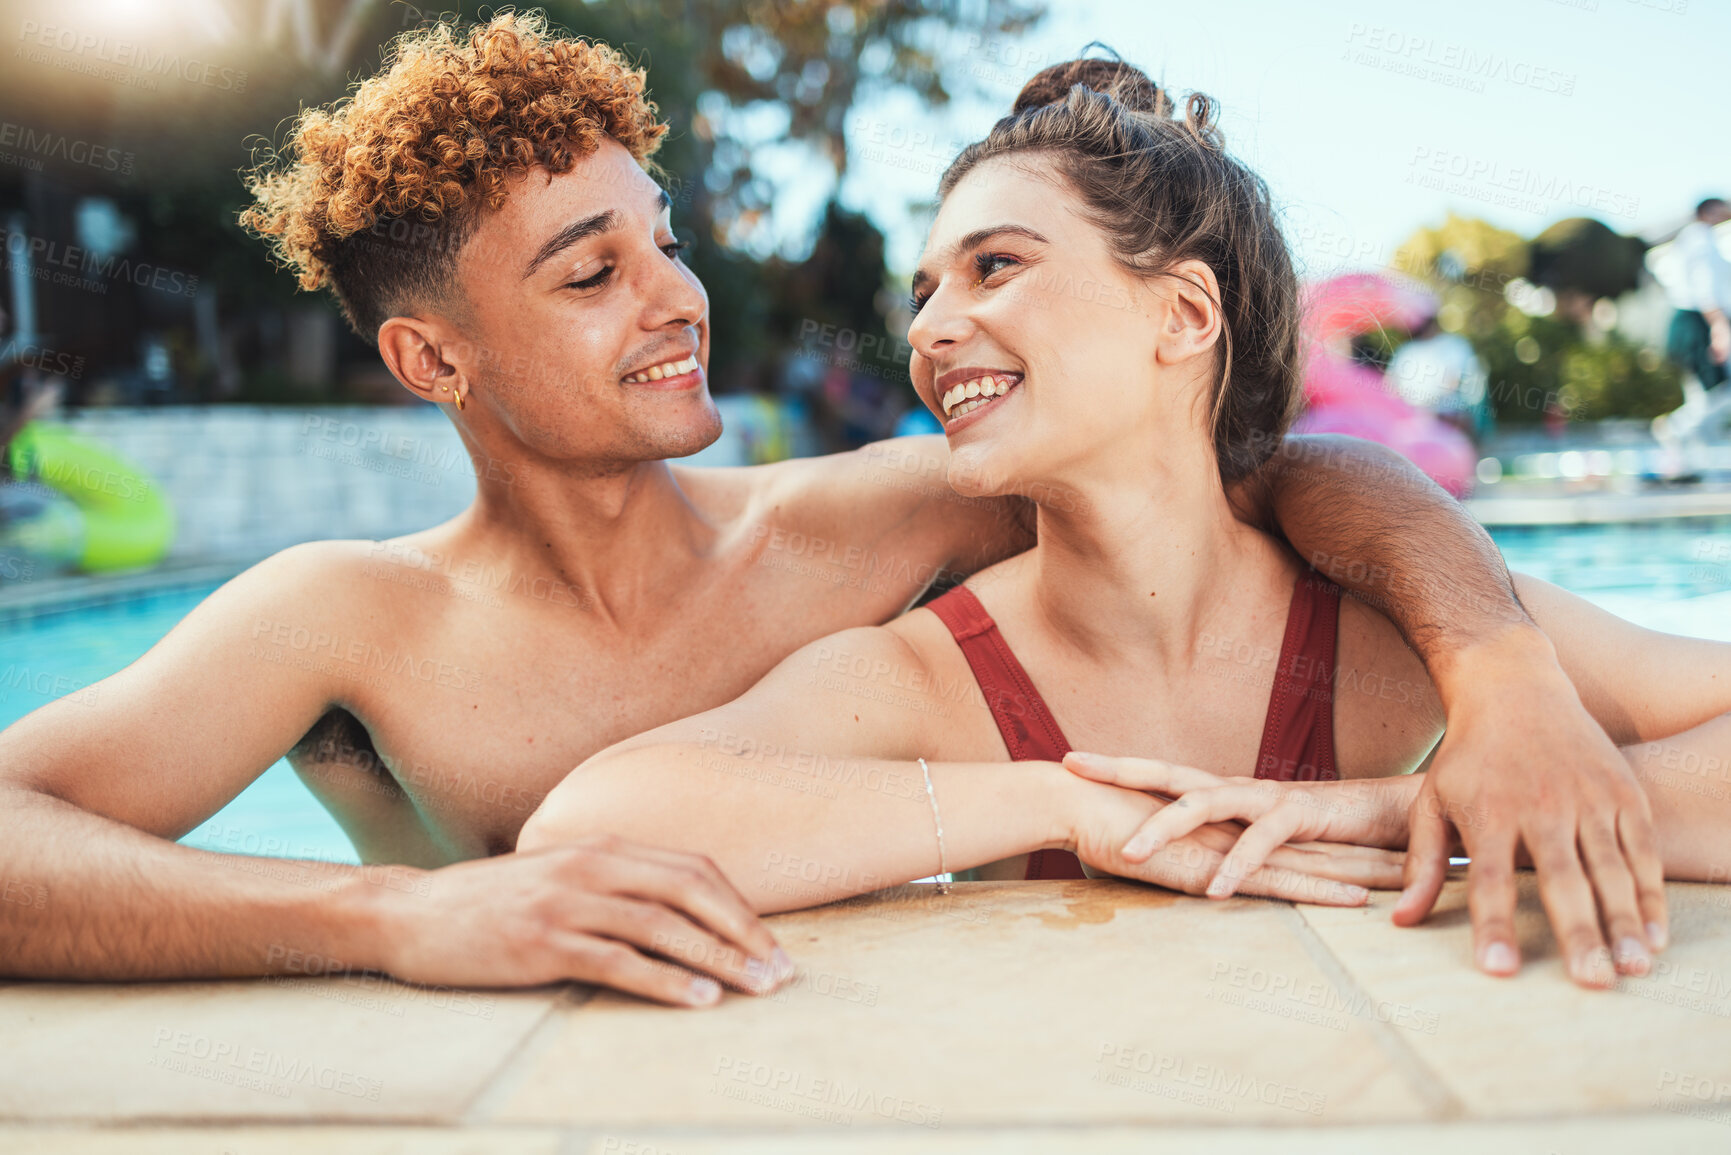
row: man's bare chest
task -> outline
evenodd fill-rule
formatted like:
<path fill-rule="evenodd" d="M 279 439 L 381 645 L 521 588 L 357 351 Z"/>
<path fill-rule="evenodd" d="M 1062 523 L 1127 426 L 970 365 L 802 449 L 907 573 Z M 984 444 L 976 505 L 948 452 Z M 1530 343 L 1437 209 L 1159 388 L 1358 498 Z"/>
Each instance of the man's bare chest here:
<path fill-rule="evenodd" d="M 363 855 L 449 861 L 510 850 L 521 827 L 548 791 L 584 760 L 618 741 L 727 702 L 743 693 L 791 651 L 830 632 L 887 617 L 895 608 L 833 585 L 749 572 L 743 582 L 722 581 L 668 604 L 649 629 L 622 630 L 580 605 L 494 606 L 476 602 L 411 615 L 341 707 L 351 724 L 330 718 L 293 759 L 303 779 L 348 828 L 378 832 L 374 847 L 361 846 Z"/>

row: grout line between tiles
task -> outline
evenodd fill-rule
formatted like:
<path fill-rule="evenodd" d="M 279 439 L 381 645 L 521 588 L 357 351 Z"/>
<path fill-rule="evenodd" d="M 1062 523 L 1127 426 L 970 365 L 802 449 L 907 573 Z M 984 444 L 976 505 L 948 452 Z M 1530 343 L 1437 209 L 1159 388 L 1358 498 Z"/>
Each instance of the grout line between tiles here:
<path fill-rule="evenodd" d="M 512 1092 L 516 1090 L 532 1067 L 532 1060 L 550 1046 L 560 1033 L 566 1017 L 563 1012 L 578 1007 L 592 999 L 596 992 L 594 988 L 570 984 L 549 1005 L 547 1011 L 528 1034 L 501 1061 L 492 1076 L 484 1081 L 464 1110 L 457 1114 L 458 1125 L 464 1128 L 488 1124 Z"/>
<path fill-rule="evenodd" d="M 1416 1094 L 1432 1113 L 1437 1122 L 1469 1119 L 1465 1105 L 1443 1080 L 1418 1054 L 1393 1026 L 1372 1014 L 1362 1018 L 1369 1032 Z M 1281 903 L 1283 917 L 1287 918 L 1306 951 L 1328 979 L 1355 1005 L 1375 1006 L 1375 1001 L 1350 972 L 1343 961 L 1325 942 L 1295 905 Z"/>

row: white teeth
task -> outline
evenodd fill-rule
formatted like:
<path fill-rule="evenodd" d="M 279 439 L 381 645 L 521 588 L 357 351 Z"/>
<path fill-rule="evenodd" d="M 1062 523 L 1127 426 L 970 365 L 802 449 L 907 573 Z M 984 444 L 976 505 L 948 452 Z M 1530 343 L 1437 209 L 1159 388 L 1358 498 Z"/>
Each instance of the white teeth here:
<path fill-rule="evenodd" d="M 984 403 L 991 398 L 1005 395 L 1015 383 L 1011 378 L 994 375 L 984 375 L 971 381 L 956 385 L 940 397 L 940 402 L 946 415 L 953 419 Z"/>
<path fill-rule="evenodd" d="M 643 383 L 681 375 L 695 370 L 699 363 L 694 355 L 680 361 L 664 363 L 624 378 L 629 383 Z"/>

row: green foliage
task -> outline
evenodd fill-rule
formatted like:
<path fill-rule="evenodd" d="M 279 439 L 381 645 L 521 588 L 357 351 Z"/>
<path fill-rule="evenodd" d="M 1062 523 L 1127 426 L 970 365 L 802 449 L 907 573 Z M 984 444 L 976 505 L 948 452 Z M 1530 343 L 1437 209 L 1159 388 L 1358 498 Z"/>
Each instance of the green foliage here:
<path fill-rule="evenodd" d="M 1541 420 L 1553 404 L 1571 420 L 1597 420 L 1614 417 L 1651 419 L 1675 408 L 1683 402 L 1677 369 L 1647 349 L 1613 330 L 1594 341 L 1585 340 L 1577 326 L 1554 316 L 1530 317 L 1510 307 L 1498 325 L 1471 338 L 1489 376 L 1491 398 L 1499 422 L 1529 423 Z"/>
<path fill-rule="evenodd" d="M 1440 296 L 1440 324 L 1469 338 L 1488 374 L 1488 395 L 1499 424 L 1540 422 L 1550 410 L 1574 420 L 1656 417 L 1682 404 L 1678 370 L 1652 350 L 1615 331 L 1599 332 L 1560 313 L 1532 317 L 1510 304 L 1505 291 L 1516 278 L 1531 276 L 1561 294 L 1573 294 L 1587 301 L 1628 291 L 1637 285 L 1640 242 L 1619 236 L 1595 221 L 1576 219 L 1553 225 L 1532 242 L 1482 221 L 1450 214 L 1440 227 L 1419 229 L 1402 247 L 1393 268 L 1423 280 Z M 1379 333 L 1378 352 L 1392 351 L 1393 341 Z"/>
<path fill-rule="evenodd" d="M 797 336 L 788 318 L 835 316 L 850 327 L 883 327 L 876 309 L 861 318 L 858 303 L 875 299 L 887 276 L 878 237 L 875 264 L 856 266 L 847 278 L 798 274 L 799 263 L 770 256 L 764 230 L 788 166 L 764 164 L 769 152 L 793 147 L 810 156 L 795 179 L 809 182 L 814 167 L 834 184 L 845 170 L 847 113 L 860 98 L 900 89 L 933 106 L 947 102 L 967 75 L 956 59 L 965 45 L 1018 35 L 1042 15 L 1036 0 L 552 0 L 544 5 L 551 24 L 609 42 L 648 69 L 651 94 L 673 127 L 657 157 L 667 175 L 676 231 L 694 243 L 687 257 L 711 295 L 712 378 L 722 390 L 761 387 Z M 120 100 L 103 84 L 62 83 L 44 66 L 0 69 L 0 99 L 12 120 L 122 149 L 137 159 L 131 173 L 94 184 L 90 171 L 49 173 L 46 182 L 0 166 L 0 212 L 34 207 L 91 193 L 113 197 L 138 227 L 137 255 L 191 274 L 216 291 L 222 325 L 248 324 L 258 335 L 282 329 L 267 318 L 308 299 L 233 222 L 247 199 L 239 175 L 261 142 L 279 142 L 299 109 L 337 99 L 377 67 L 391 38 L 434 17 L 489 18 L 506 5 L 468 0 L 453 5 L 374 0 L 309 3 L 313 27 L 304 43 L 286 14 L 300 5 L 265 5 L 272 13 L 223 46 L 224 62 L 246 69 L 244 93 L 181 82 L 127 91 Z M 193 328 L 189 306 L 177 318 L 140 321 L 110 299 L 103 307 L 115 363 L 92 365 L 92 375 L 129 368 L 140 326 Z M 265 398 L 284 392 L 270 372 L 281 351 L 249 337 L 242 395 Z M 43 297 L 46 320 L 89 302 Z M 344 334 L 346 359 L 377 365 L 373 355 Z M 874 246 L 864 235 L 837 241 L 857 259 Z M 195 357 L 179 370 L 208 376 L 211 368 Z M 58 235 L 68 227 L 57 219 L 39 226 Z M 832 215 L 822 227 L 851 228 Z M 210 393 L 206 379 L 192 393 Z"/>

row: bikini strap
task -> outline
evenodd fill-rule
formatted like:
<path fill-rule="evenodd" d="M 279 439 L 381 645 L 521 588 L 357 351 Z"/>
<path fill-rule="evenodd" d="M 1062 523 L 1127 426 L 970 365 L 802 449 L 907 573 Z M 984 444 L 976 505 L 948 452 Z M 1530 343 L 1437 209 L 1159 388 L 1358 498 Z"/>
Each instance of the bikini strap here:
<path fill-rule="evenodd" d="M 1013 760 L 1061 760 L 1071 747 L 1048 708 L 985 608 L 965 585 L 958 585 L 926 605 L 948 628 L 968 662 Z"/>
<path fill-rule="evenodd" d="M 1296 580 L 1255 771 L 1255 777 L 1285 781 L 1330 781 L 1338 778 L 1333 740 L 1333 696 L 1340 587 L 1309 570 Z"/>
<path fill-rule="evenodd" d="M 1013 761 L 1060 760 L 1072 748 L 988 612 L 965 585 L 957 586 L 927 604 L 949 630 L 967 660 Z M 1079 859 L 1069 851 L 1046 849 L 1029 853 L 1025 880 L 1073 880 L 1087 877 Z"/>

